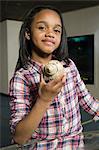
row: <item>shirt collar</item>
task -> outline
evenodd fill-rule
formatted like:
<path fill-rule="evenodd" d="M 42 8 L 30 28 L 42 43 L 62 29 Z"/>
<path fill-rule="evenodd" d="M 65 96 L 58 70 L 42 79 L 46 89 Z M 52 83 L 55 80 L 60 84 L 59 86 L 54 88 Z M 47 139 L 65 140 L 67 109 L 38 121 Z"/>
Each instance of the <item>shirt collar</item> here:
<path fill-rule="evenodd" d="M 39 73 L 41 73 L 43 65 L 38 62 L 37 62 L 32 59 L 31 59 L 29 64 L 29 68 L 28 69 L 33 71 L 34 70 L 38 72 Z"/>
<path fill-rule="evenodd" d="M 39 73 L 41 73 L 42 69 L 44 66 L 44 65 L 40 63 L 35 61 L 36 60 L 30 59 L 29 68 L 27 69 L 32 70 L 33 70 L 33 69 L 37 71 Z M 52 59 L 56 59 L 55 56 L 52 56 Z"/>

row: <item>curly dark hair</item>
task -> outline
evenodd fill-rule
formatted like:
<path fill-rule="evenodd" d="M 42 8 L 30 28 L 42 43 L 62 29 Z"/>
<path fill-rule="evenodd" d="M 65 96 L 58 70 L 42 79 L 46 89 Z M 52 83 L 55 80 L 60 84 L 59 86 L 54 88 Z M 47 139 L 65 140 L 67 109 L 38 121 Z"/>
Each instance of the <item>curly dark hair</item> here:
<path fill-rule="evenodd" d="M 24 20 L 20 30 L 19 37 L 19 56 L 16 66 L 15 71 L 16 71 L 21 68 L 24 67 L 22 68 L 26 69 L 32 55 L 32 50 L 30 42 L 30 40 L 28 40 L 25 38 L 25 34 L 27 30 L 31 33 L 31 25 L 36 14 L 42 10 L 47 9 L 53 10 L 58 13 L 58 14 L 60 17 L 62 25 L 62 30 L 61 41 L 59 46 L 53 53 L 53 57 L 54 55 L 56 59 L 60 61 L 63 60 L 67 63 L 68 66 L 69 62 L 68 55 L 67 38 L 65 28 L 63 22 L 62 16 L 60 11 L 57 8 L 47 5 L 43 6 L 37 6 L 30 10 L 27 14 Z"/>

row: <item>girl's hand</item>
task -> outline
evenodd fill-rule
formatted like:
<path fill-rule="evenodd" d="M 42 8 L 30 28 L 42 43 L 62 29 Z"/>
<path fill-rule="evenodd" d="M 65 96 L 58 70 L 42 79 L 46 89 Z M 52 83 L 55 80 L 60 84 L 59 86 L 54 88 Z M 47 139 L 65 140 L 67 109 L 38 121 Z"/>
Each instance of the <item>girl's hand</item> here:
<path fill-rule="evenodd" d="M 58 94 L 61 90 L 61 89 L 64 85 L 66 81 L 66 75 L 61 75 L 61 76 L 54 80 L 52 80 L 47 83 L 44 81 L 43 77 L 41 77 L 41 80 L 39 89 L 39 93 L 40 99 L 41 99 L 45 102 L 49 102 L 53 100 L 51 99 L 54 99 Z"/>

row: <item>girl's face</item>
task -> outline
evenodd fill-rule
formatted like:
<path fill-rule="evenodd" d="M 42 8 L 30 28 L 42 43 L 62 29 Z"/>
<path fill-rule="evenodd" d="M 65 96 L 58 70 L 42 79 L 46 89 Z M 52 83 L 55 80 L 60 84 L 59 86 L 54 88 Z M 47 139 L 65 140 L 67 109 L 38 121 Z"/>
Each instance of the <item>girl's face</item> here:
<path fill-rule="evenodd" d="M 60 43 L 62 30 L 62 26 L 60 17 L 57 13 L 57 12 L 54 11 L 49 9 L 44 9 L 46 10 L 42 10 L 36 14 L 32 23 L 31 28 L 31 34 L 32 38 L 31 36 L 33 42 L 38 49 L 39 49 L 39 54 L 40 52 L 48 55 L 52 54 L 53 51 L 58 48 L 58 47 Z M 36 51 L 33 51 L 33 53 L 36 53 Z"/>

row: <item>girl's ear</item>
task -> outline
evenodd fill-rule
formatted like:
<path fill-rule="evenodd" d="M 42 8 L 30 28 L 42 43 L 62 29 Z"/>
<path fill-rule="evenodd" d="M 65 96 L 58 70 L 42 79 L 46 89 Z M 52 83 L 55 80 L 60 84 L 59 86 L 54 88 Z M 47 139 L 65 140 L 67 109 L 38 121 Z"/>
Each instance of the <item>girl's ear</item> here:
<path fill-rule="evenodd" d="M 30 40 L 30 33 L 26 32 L 25 33 L 25 38 L 28 40 Z"/>

